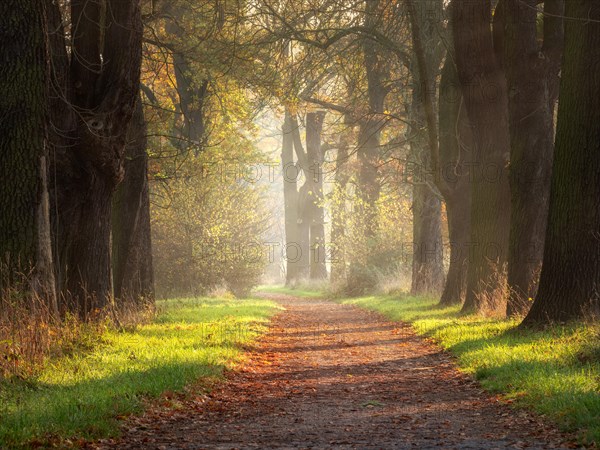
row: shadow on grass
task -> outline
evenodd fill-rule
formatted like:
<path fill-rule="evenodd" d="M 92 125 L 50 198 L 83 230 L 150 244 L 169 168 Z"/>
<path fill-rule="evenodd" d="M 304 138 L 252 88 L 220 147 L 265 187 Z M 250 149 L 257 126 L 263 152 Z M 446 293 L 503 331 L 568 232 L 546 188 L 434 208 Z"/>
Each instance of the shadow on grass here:
<path fill-rule="evenodd" d="M 239 358 L 242 346 L 252 342 L 264 329 L 264 322 L 278 310 L 273 302 L 258 299 L 239 300 L 202 298 L 163 301 L 157 302 L 161 312 L 156 321 L 132 331 L 106 333 L 106 343 L 88 352 L 50 361 L 37 379 L 0 383 L 0 448 L 26 446 L 33 441 L 45 442 L 53 437 L 72 438 L 96 438 L 108 436 L 116 432 L 116 418 L 140 410 L 144 399 L 157 396 L 166 391 L 178 391 L 198 379 L 219 377 L 225 366 Z"/>
<path fill-rule="evenodd" d="M 0 447 L 5 448 L 21 445 L 25 446 L 34 439 L 47 438 L 51 436 L 67 436 L 77 438 L 97 438 L 114 434 L 117 429 L 117 417 L 140 411 L 144 399 L 157 397 L 166 390 L 179 391 L 188 383 L 201 377 L 218 377 L 222 372 L 225 366 L 197 363 L 162 364 L 143 370 L 128 370 L 103 378 L 85 381 L 69 385 L 60 385 L 44 383 L 5 383 L 4 387 L 8 393 L 12 394 L 12 401 L 0 407 Z"/>
<path fill-rule="evenodd" d="M 579 431 L 583 441 L 588 444 L 600 442 L 600 358 L 600 342 L 592 329 L 581 324 L 557 326 L 543 330 L 519 329 L 516 321 L 487 319 L 473 316 L 464 316 L 459 313 L 459 307 L 441 308 L 431 299 L 387 297 L 371 297 L 342 301 L 376 311 L 393 320 L 411 322 L 418 334 L 429 337 L 456 356 L 461 367 L 476 377 L 486 389 L 501 393 L 523 405 L 549 417 L 566 430 Z"/>

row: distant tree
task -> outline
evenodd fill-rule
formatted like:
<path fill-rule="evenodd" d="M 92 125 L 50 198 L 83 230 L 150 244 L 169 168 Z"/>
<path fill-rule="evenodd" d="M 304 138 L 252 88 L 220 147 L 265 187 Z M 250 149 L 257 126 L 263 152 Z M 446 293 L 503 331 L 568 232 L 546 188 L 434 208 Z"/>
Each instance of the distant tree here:
<path fill-rule="evenodd" d="M 286 261 L 286 285 L 294 285 L 298 279 L 298 264 L 301 257 L 299 250 L 298 239 L 298 188 L 297 183 L 300 170 L 294 160 L 293 124 L 291 115 L 288 109 L 286 108 L 284 121 L 282 129 L 282 149 L 281 156 L 283 179 L 285 239 Z"/>
<path fill-rule="evenodd" d="M 349 152 L 351 135 L 351 128 L 347 128 L 339 134 L 335 166 L 335 175 L 333 192 L 330 196 L 331 231 L 330 240 L 331 250 L 331 282 L 334 286 L 341 283 L 345 280 L 347 275 L 346 270 L 345 246 L 344 244 L 346 232 L 346 214 L 347 191 L 351 173 L 349 167 L 349 161 L 350 156 Z"/>
<path fill-rule="evenodd" d="M 373 211 L 373 216 L 365 228 L 368 237 L 373 234 L 376 229 L 375 205 L 379 197 L 380 190 L 379 167 L 381 155 L 381 135 L 386 123 L 384 116 L 385 106 L 385 100 L 390 88 L 386 82 L 389 78 L 389 65 L 380 45 L 372 39 L 365 37 L 362 41 L 362 49 L 366 82 L 366 94 L 368 105 L 367 113 L 359 119 L 359 127 L 357 147 L 357 153 L 359 164 L 357 179 L 357 189 L 365 207 Z M 365 1 L 364 24 L 366 29 L 374 30 L 381 26 L 381 14 L 385 4 L 379 0 L 369 1 Z"/>
<path fill-rule="evenodd" d="M 600 125 L 600 80 L 598 64 L 600 60 L 600 4 L 595 0 L 566 0 L 565 5 L 565 43 L 560 92 L 557 132 L 552 177 L 548 221 L 543 263 L 538 293 L 532 307 L 522 323 L 528 326 L 596 317 L 600 314 Z"/>
<path fill-rule="evenodd" d="M 435 100 L 440 69 L 440 63 L 444 54 L 441 43 L 443 11 L 443 1 L 408 3 L 413 37 L 413 63 L 411 69 L 413 81 L 411 115 L 412 126 L 409 131 L 415 171 L 413 178 L 413 258 L 411 295 L 440 295 L 444 286 L 444 278 L 442 228 L 442 191 L 438 188 L 442 182 L 435 174 L 439 169 L 439 143 L 432 144 L 432 140 L 438 140 L 437 125 L 435 118 Z"/>
<path fill-rule="evenodd" d="M 323 184 L 325 158 L 322 143 L 322 133 L 325 111 L 307 112 L 306 123 L 306 144 L 307 162 L 309 166 L 306 171 L 309 188 L 308 212 L 307 217 L 310 221 L 310 280 L 316 280 L 326 279 L 328 275 L 326 261 L 325 218 Z"/>
<path fill-rule="evenodd" d="M 114 297 L 123 301 L 153 300 L 154 293 L 150 219 L 150 204 L 148 175 L 147 126 L 141 97 L 139 97 L 134 115 L 129 127 L 124 167 L 125 173 L 123 181 L 118 187 L 113 200 L 112 231 L 112 248 Z"/>

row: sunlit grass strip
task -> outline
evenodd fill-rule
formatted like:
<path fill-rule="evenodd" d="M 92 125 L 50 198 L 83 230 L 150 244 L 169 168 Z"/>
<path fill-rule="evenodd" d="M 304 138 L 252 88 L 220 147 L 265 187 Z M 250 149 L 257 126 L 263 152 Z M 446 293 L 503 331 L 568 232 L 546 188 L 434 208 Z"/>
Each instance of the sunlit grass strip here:
<path fill-rule="evenodd" d="M 36 379 L 0 383 L 0 448 L 11 447 L 50 437 L 74 437 L 97 438 L 116 433 L 116 417 L 139 411 L 145 398 L 157 396 L 165 391 L 176 391 L 199 378 L 220 376 L 224 368 L 240 360 L 243 345 L 251 342 L 264 332 L 269 319 L 277 310 L 276 304 L 266 300 L 252 299 L 242 300 L 202 298 L 173 300 L 158 302 L 161 312 L 153 323 L 129 332 L 108 331 L 103 337 L 104 343 L 90 352 L 52 361 Z"/>
<path fill-rule="evenodd" d="M 418 334 L 428 336 L 457 356 L 459 364 L 463 370 L 474 375 L 486 389 L 496 393 L 502 393 L 507 400 L 536 411 L 550 418 L 565 430 L 579 432 L 583 443 L 600 443 L 600 336 L 598 326 L 573 325 L 569 326 L 558 326 L 542 331 L 527 331 L 515 330 L 516 322 L 511 320 L 492 320 L 474 316 L 461 318 L 458 307 L 438 308 L 435 300 L 409 297 L 375 296 L 340 300 L 345 304 L 351 304 L 380 312 L 392 320 L 411 322 Z"/>

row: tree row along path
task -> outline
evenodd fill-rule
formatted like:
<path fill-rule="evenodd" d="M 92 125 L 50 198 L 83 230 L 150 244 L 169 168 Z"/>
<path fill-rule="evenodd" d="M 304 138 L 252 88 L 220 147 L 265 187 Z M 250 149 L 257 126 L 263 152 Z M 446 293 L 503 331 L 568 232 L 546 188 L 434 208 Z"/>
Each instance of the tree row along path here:
<path fill-rule="evenodd" d="M 270 330 L 249 353 L 247 360 L 239 370 L 228 371 L 225 383 L 218 383 L 209 394 L 200 394 L 192 400 L 185 398 L 176 410 L 157 403 L 142 416 L 129 418 L 125 423 L 122 438 L 92 444 L 96 448 L 173 449 L 318 448 L 352 448 L 369 449 L 404 448 L 428 449 L 567 448 L 572 446 L 560 433 L 531 414 L 511 408 L 480 388 L 470 377 L 458 371 L 450 356 L 414 333 L 409 325 L 389 322 L 378 314 L 322 300 L 305 299 L 282 295 L 264 294 L 287 309 L 274 319 Z"/>

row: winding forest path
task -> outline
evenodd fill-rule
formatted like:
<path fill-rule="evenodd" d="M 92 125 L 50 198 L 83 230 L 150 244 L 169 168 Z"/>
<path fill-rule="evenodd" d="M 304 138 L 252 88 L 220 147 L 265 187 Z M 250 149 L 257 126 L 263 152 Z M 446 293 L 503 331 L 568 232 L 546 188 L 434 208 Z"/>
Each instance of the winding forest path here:
<path fill-rule="evenodd" d="M 271 330 L 257 345 L 240 371 L 228 372 L 226 383 L 218 384 L 210 394 L 173 411 L 159 407 L 130 422 L 120 440 L 102 443 L 96 448 L 173 449 L 321 448 L 400 449 L 451 449 L 560 448 L 563 436 L 528 413 L 511 409 L 480 389 L 470 378 L 457 371 L 451 357 L 415 334 L 409 326 L 387 321 L 378 314 L 326 301 L 271 294 L 267 296 L 282 304 L 287 310 L 274 319 Z"/>

